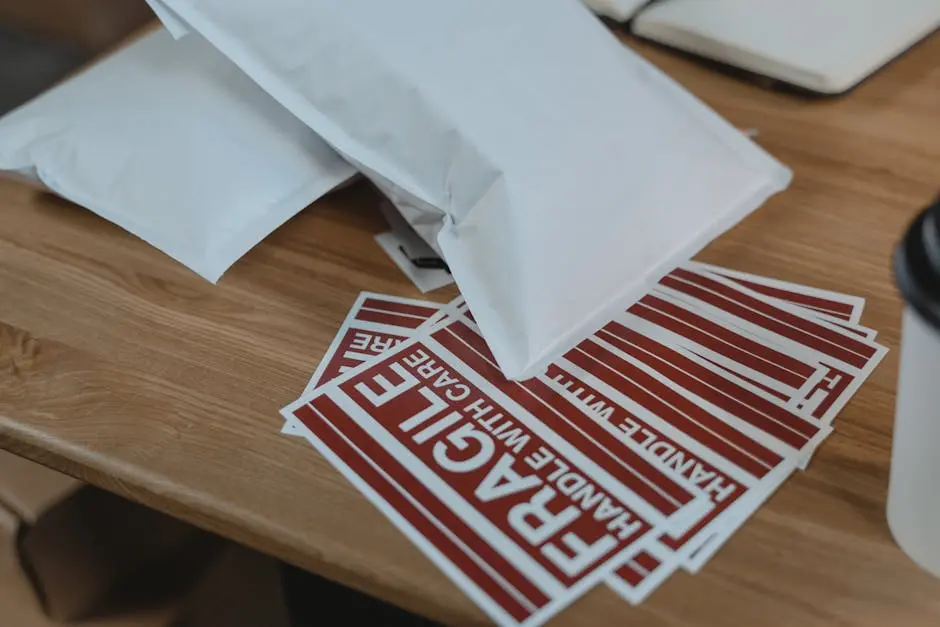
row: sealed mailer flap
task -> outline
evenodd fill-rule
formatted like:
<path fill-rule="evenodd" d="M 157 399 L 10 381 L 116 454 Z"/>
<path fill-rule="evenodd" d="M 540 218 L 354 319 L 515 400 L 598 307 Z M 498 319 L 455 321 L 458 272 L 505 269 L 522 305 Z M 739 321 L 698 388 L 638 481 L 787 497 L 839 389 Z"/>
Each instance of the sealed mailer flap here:
<path fill-rule="evenodd" d="M 423 237 L 437 230 L 436 241 L 505 375 L 525 379 L 641 296 L 655 281 L 786 186 L 791 173 L 676 84 L 622 44 L 581 3 L 571 0 L 401 0 L 392 3 L 358 0 L 162 0 L 192 29 L 199 32 L 387 193 Z"/>

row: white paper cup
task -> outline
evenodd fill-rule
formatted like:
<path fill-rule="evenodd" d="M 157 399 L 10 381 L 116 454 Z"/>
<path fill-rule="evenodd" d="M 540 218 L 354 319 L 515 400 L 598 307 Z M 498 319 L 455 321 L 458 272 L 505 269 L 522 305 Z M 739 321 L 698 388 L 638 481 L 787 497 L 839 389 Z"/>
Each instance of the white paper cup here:
<path fill-rule="evenodd" d="M 917 563 L 935 576 L 940 576 L 940 438 L 940 202 L 919 215 L 895 253 L 895 270 L 899 287 L 907 302 L 903 316 L 900 365 L 887 515 L 889 525 L 897 543 Z"/>

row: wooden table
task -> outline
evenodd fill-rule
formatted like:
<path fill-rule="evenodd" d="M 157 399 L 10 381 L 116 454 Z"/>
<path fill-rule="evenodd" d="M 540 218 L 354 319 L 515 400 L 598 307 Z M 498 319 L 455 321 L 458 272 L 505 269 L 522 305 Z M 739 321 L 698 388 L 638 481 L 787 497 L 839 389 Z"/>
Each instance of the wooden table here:
<path fill-rule="evenodd" d="M 82 209 L 15 184 L 0 182 L 0 446 L 11 450 L 321 574 L 450 624 L 486 624 L 485 616 L 305 442 L 280 435 L 279 409 L 300 392 L 360 289 L 419 296 L 371 239 L 383 227 L 374 193 L 362 184 L 324 199 L 279 230 L 237 264 L 217 286 L 211 286 L 140 241 Z M 892 284 L 889 257 L 900 232 L 940 185 L 940 35 L 936 35 L 844 98 L 814 101 L 763 91 L 656 50 L 641 50 L 739 127 L 760 129 L 759 142 L 795 170 L 794 185 L 709 248 L 700 258 L 730 267 L 865 296 L 868 303 L 863 322 L 879 330 L 882 343 L 897 348 L 900 303 Z M 894 350 L 837 420 L 837 429 L 806 472 L 792 478 L 697 577 L 678 573 L 641 607 L 631 608 L 600 586 L 555 620 L 558 625 L 846 625 L 940 625 L 940 583 L 919 571 L 892 542 L 884 515 L 898 352 Z"/>

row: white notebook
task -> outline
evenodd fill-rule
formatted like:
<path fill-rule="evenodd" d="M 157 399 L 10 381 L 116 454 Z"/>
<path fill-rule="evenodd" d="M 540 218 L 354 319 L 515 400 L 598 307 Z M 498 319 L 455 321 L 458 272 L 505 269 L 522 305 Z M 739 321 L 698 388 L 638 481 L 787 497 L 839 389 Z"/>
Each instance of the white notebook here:
<path fill-rule="evenodd" d="M 632 30 L 638 36 L 819 93 L 836 94 L 847 91 L 940 26 L 940 0 L 660 0 L 640 13 L 633 21 Z"/>

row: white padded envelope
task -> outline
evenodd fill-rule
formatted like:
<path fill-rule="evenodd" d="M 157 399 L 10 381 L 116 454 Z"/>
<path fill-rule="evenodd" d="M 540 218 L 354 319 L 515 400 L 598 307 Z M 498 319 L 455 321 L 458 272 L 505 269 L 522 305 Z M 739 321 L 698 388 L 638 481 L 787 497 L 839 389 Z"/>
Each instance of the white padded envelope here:
<path fill-rule="evenodd" d="M 0 172 L 23 178 L 83 206 L 143 239 L 214 283 L 232 264 L 289 218 L 355 174 L 355 170 L 316 135 L 269 96 L 218 51 L 196 35 L 178 42 L 162 29 L 144 37 L 0 119 Z"/>
<path fill-rule="evenodd" d="M 272 95 L 389 194 L 413 225 L 442 251 L 497 360 L 508 378 L 527 378 L 646 292 L 650 285 L 788 184 L 790 172 L 639 56 L 624 48 L 578 0 L 164 0 L 164 5 L 185 25 L 201 33 Z"/>

